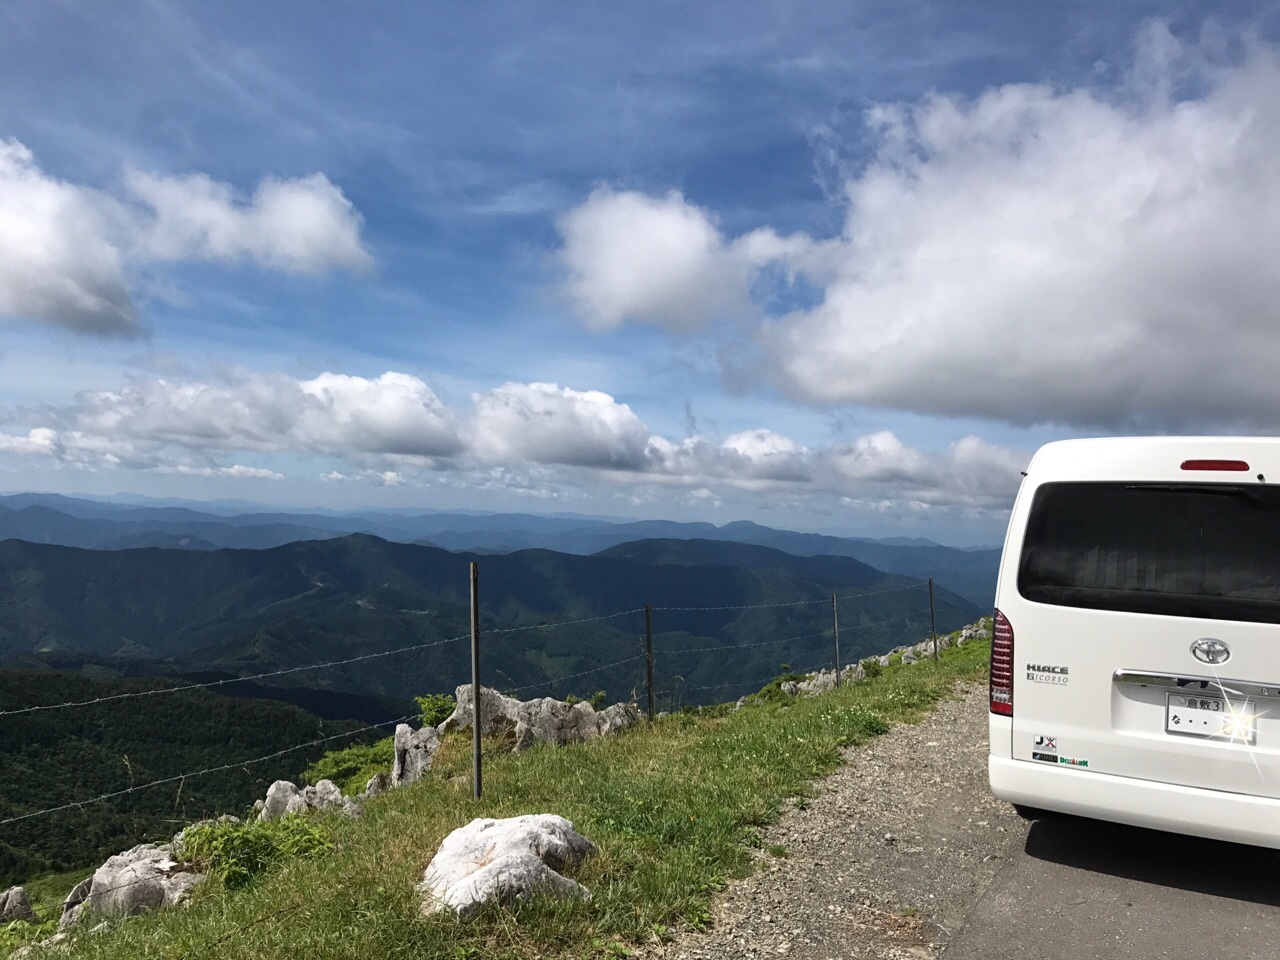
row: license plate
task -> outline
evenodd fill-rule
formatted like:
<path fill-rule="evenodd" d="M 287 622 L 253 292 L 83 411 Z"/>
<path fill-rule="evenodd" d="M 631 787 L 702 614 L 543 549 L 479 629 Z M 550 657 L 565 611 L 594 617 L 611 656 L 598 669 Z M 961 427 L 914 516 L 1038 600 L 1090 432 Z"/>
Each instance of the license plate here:
<path fill-rule="evenodd" d="M 1170 733 L 1253 744 L 1256 739 L 1256 720 L 1252 700 L 1232 700 L 1217 696 L 1170 693 L 1167 697 L 1165 731 Z"/>

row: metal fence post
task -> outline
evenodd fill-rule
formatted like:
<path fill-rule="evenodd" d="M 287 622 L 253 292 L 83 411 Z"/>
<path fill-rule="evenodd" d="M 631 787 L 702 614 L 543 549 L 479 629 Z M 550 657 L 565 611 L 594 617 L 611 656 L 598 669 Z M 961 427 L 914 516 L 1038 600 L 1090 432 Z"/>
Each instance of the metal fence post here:
<path fill-rule="evenodd" d="M 645 602 L 645 635 L 646 645 L 648 718 L 652 721 L 655 717 L 654 668 L 654 659 L 652 641 L 651 616 L 651 603 Z"/>
<path fill-rule="evenodd" d="M 841 665 L 839 641 L 838 608 L 836 594 L 833 592 L 831 596 L 833 623 L 833 632 L 835 656 L 835 686 L 838 688 L 841 682 Z"/>
<path fill-rule="evenodd" d="M 933 655 L 935 660 L 939 659 L 938 642 L 936 630 L 935 607 L 934 600 L 933 579 L 929 578 L 928 583 L 930 604 L 931 636 L 933 643 Z"/>
<path fill-rule="evenodd" d="M 473 715 L 473 798 L 480 799 L 482 792 L 481 749 L 480 634 L 479 617 L 478 562 L 470 562 L 471 635 L 472 673 Z"/>

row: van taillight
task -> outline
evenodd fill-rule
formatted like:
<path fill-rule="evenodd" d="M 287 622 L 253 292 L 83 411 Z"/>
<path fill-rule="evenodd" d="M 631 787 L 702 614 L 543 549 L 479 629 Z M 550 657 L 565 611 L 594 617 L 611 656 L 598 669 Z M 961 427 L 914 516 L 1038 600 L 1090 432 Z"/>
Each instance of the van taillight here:
<path fill-rule="evenodd" d="M 1219 459 L 1192 459 L 1181 462 L 1181 469 L 1189 471 L 1219 471 L 1242 472 L 1250 470 L 1249 465 L 1246 461 Z"/>
<path fill-rule="evenodd" d="M 1013 709 L 1013 657 L 1014 633 L 1011 625 L 1005 616 L 997 609 L 994 614 L 991 656 L 989 698 L 990 712 L 1012 717 Z"/>

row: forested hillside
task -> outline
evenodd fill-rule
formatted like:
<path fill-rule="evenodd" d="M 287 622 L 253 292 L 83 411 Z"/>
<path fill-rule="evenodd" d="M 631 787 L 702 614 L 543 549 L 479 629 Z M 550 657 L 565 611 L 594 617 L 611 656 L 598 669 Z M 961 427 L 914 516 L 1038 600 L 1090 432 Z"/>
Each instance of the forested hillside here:
<path fill-rule="evenodd" d="M 292 674 L 271 683 L 396 697 L 450 690 L 470 675 L 467 644 L 443 642 L 469 633 L 468 560 L 480 560 L 485 666 L 494 682 L 510 688 L 550 685 L 544 692 L 566 693 L 553 685 L 559 678 L 600 669 L 588 682 L 616 697 L 629 694 L 640 674 L 633 665 L 611 669 L 607 665 L 640 652 L 644 603 L 655 604 L 654 626 L 659 678 L 679 678 L 684 688 L 752 681 L 783 664 L 815 667 L 830 655 L 831 593 L 841 594 L 846 657 L 881 651 L 928 631 L 928 598 L 920 582 L 884 573 L 850 558 L 796 557 L 771 549 L 705 541 L 658 541 L 582 556 L 535 550 L 481 557 L 356 535 L 259 551 L 146 549 L 103 552 L 10 541 L 0 544 L 0 657 L 12 665 L 124 674 L 213 672 L 241 676 L 413 647 L 414 652 Z M 969 622 L 981 611 L 941 588 L 935 592 L 940 630 Z M 720 647 L 731 657 L 681 654 L 680 650 Z M 763 649 L 750 646 L 791 637 L 797 641 Z"/>
<path fill-rule="evenodd" d="M 162 779 L 259 757 L 363 726 L 351 721 L 324 721 L 293 706 L 274 702 L 221 697 L 202 690 L 123 699 L 89 706 L 0 717 L 0 820 L 80 801 Z M 145 839 L 168 838 L 183 824 L 210 814 L 243 813 L 276 778 L 292 779 L 310 761 L 350 740 L 340 739 L 250 766 L 240 766 L 140 791 L 105 802 L 6 824 L 0 834 L 0 888 L 43 873 L 90 866 Z M 80 701 L 165 686 L 161 683 L 94 679 L 50 673 L 0 671 L 0 712 L 36 705 Z M 369 732 L 354 739 L 366 740 L 386 734 Z"/>

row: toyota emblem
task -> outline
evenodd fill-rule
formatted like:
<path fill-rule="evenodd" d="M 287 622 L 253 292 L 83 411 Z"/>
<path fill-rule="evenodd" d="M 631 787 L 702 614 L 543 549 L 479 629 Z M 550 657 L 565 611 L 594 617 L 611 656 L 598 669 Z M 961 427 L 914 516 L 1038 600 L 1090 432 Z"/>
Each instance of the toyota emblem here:
<path fill-rule="evenodd" d="M 1219 665 L 1229 661 L 1231 654 L 1230 648 L 1222 641 L 1212 638 L 1201 638 L 1193 642 L 1190 648 L 1193 655 L 1202 662 L 1213 665 Z"/>

